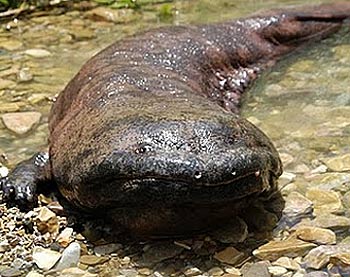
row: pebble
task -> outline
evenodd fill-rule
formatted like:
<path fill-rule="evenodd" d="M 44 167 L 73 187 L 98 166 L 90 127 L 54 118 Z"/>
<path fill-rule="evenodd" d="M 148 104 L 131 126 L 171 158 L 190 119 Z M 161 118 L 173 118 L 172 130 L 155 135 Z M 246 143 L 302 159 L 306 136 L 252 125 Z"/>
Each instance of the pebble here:
<path fill-rule="evenodd" d="M 60 233 L 56 239 L 56 242 L 63 247 L 67 247 L 71 242 L 73 238 L 72 237 L 73 232 L 73 228 L 66 227 L 61 233 Z"/>
<path fill-rule="evenodd" d="M 301 240 L 292 237 L 288 239 L 281 241 L 272 241 L 265 244 L 261 246 L 253 251 L 253 255 L 260 259 L 265 260 L 273 261 L 283 256 L 292 257 L 302 256 L 306 254 L 309 250 L 317 246 L 316 244 L 305 242 Z"/>
<path fill-rule="evenodd" d="M 305 196 L 314 204 L 314 212 L 315 214 L 326 213 L 335 213 L 339 214 L 339 213 L 343 212 L 344 208 L 342 204 L 341 197 L 339 193 L 334 191 L 330 191 L 322 190 L 316 188 L 312 188 L 307 191 Z"/>
<path fill-rule="evenodd" d="M 122 248 L 122 245 L 117 243 L 109 243 L 111 244 L 99 245 L 94 247 L 94 253 L 98 255 L 107 255 L 116 252 Z"/>
<path fill-rule="evenodd" d="M 0 90 L 6 89 L 10 89 L 15 87 L 16 85 L 17 84 L 13 81 L 0 78 Z"/>
<path fill-rule="evenodd" d="M 24 273 L 19 270 L 14 268 L 8 267 L 6 267 L 0 270 L 0 276 L 5 277 L 13 277 L 22 276 L 23 274 Z"/>
<path fill-rule="evenodd" d="M 172 243 L 160 243 L 150 246 L 145 252 L 142 256 L 143 258 L 143 262 L 147 264 L 155 264 L 159 262 L 176 256 L 180 254 L 184 249 Z"/>
<path fill-rule="evenodd" d="M 329 275 L 328 273 L 321 271 L 313 271 L 315 272 L 310 272 L 304 275 L 304 277 L 328 277 Z"/>
<path fill-rule="evenodd" d="M 35 271 L 33 271 L 29 272 L 26 276 L 27 277 L 41 277 L 45 276 Z"/>
<path fill-rule="evenodd" d="M 342 216 L 339 216 L 331 214 L 321 214 L 323 215 L 319 215 L 310 223 L 315 226 L 328 229 L 332 229 L 334 231 L 339 231 L 344 230 L 350 227 L 350 219 L 346 217 Z"/>
<path fill-rule="evenodd" d="M 39 123 L 42 116 L 41 113 L 37 112 L 16 112 L 12 113 L 7 113 L 2 115 L 2 120 L 7 129 L 8 129 L 19 135 L 23 135 L 27 133 L 32 129 Z"/>
<path fill-rule="evenodd" d="M 122 269 L 118 272 L 123 276 L 128 277 L 135 277 L 139 276 L 137 270 L 135 269 Z"/>
<path fill-rule="evenodd" d="M 86 15 L 89 18 L 98 21 L 104 21 L 118 23 L 124 23 L 129 22 L 135 19 L 132 9 L 110 9 L 106 7 L 97 7 L 87 12 Z"/>
<path fill-rule="evenodd" d="M 293 259 L 286 257 L 280 257 L 280 258 L 273 262 L 272 264 L 276 266 L 280 266 L 290 270 L 296 271 L 300 269 L 301 268 L 299 264 Z"/>
<path fill-rule="evenodd" d="M 60 259 L 61 255 L 59 252 L 54 251 L 40 247 L 34 247 L 33 252 L 33 260 L 35 263 L 40 269 L 47 270 L 51 269 L 57 262 Z"/>
<path fill-rule="evenodd" d="M 100 264 L 102 264 L 108 261 L 110 259 L 107 257 L 100 257 L 93 255 L 84 255 L 80 257 L 80 261 L 82 264 L 91 265 L 89 266 Z"/>
<path fill-rule="evenodd" d="M 72 277 L 82 277 L 86 275 L 87 273 L 87 272 L 79 268 L 75 267 L 71 267 L 69 268 L 64 269 L 60 272 L 59 276 Z"/>
<path fill-rule="evenodd" d="M 9 169 L 8 168 L 4 166 L 0 163 L 0 178 L 7 177 L 9 172 Z"/>
<path fill-rule="evenodd" d="M 286 197 L 285 201 L 286 199 L 285 207 L 283 211 L 284 218 L 291 224 L 295 223 L 301 219 L 307 217 L 308 217 L 312 214 L 313 208 L 313 203 L 308 199 L 301 194 L 297 192 L 292 192 Z"/>
<path fill-rule="evenodd" d="M 209 276 L 220 276 L 224 274 L 224 272 L 221 268 L 217 267 L 214 267 L 209 270 L 208 271 Z"/>
<path fill-rule="evenodd" d="M 44 49 L 40 49 L 36 48 L 37 49 L 29 49 L 24 51 L 25 54 L 32 57 L 37 58 L 42 58 L 46 57 L 51 56 L 51 53 L 48 51 Z"/>
<path fill-rule="evenodd" d="M 223 263 L 228 263 L 226 264 L 234 265 L 238 263 L 244 256 L 244 253 L 239 251 L 233 247 L 228 247 L 222 251 L 215 253 L 214 258 Z"/>
<path fill-rule="evenodd" d="M 295 235 L 300 239 L 305 241 L 312 242 L 318 244 L 335 244 L 336 242 L 336 234 L 331 230 L 322 228 L 314 227 L 310 227 L 304 226 L 306 227 L 300 227 L 295 230 Z"/>
<path fill-rule="evenodd" d="M 250 264 L 245 264 L 242 268 L 241 270 L 242 274 L 243 277 L 258 277 L 256 276 L 263 277 L 271 277 L 271 275 L 268 269 L 268 265 L 264 262 L 256 262 L 258 263 Z"/>
<path fill-rule="evenodd" d="M 348 244 L 341 244 L 339 245 L 322 245 L 315 248 L 310 251 L 304 258 L 304 262 L 306 267 L 314 269 L 320 269 L 326 266 L 329 262 L 331 258 L 337 259 L 341 258 L 345 261 L 349 261 L 350 257 L 350 245 Z"/>
<path fill-rule="evenodd" d="M 17 81 L 20 82 L 28 82 L 32 80 L 33 80 L 33 76 L 30 72 L 29 68 L 24 68 L 20 69 L 17 73 Z"/>
<path fill-rule="evenodd" d="M 287 273 L 288 271 L 287 269 L 281 266 L 269 266 L 268 269 L 269 273 L 270 273 L 274 276 L 281 276 Z"/>
<path fill-rule="evenodd" d="M 7 49 L 5 50 L 12 51 L 17 50 L 21 48 L 23 45 L 24 44 L 20 41 L 12 38 L 6 38 L 6 40 L 4 40 L 0 41 L 0 48 Z"/>
<path fill-rule="evenodd" d="M 138 271 L 140 274 L 148 276 L 152 274 L 152 270 L 148 268 L 140 268 Z"/>
<path fill-rule="evenodd" d="M 38 215 L 36 218 L 36 222 L 38 230 L 43 234 L 47 232 L 52 233 L 57 233 L 59 228 L 59 225 L 58 220 L 55 213 L 51 211 L 51 210 L 44 206 L 40 208 Z"/>
<path fill-rule="evenodd" d="M 350 171 L 350 154 L 344 154 L 346 155 L 334 157 L 323 161 L 330 170 L 338 172 L 346 171 Z"/>
<path fill-rule="evenodd" d="M 78 242 L 72 242 L 63 252 L 61 257 L 59 261 L 55 267 L 56 270 L 62 270 L 71 267 L 76 267 L 78 264 L 80 258 L 80 254 L 81 248 Z"/>

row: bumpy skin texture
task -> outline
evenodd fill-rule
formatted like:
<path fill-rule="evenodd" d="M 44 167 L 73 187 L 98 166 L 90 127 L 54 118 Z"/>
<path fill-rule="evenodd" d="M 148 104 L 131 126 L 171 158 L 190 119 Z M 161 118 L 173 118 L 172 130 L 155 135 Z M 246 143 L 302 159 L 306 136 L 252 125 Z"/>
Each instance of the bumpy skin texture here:
<path fill-rule="evenodd" d="M 49 163 L 45 172 L 36 170 L 37 166 L 31 166 L 38 176 L 29 180 L 32 186 L 39 180 L 47 179 L 56 183 L 63 196 L 75 207 L 93 215 L 102 215 L 106 210 L 106 218 L 115 228 L 141 236 L 171 236 L 203 231 L 243 211 L 254 199 L 276 197 L 276 181 L 282 172 L 282 165 L 276 150 L 270 141 L 260 130 L 238 115 L 241 96 L 245 89 L 261 70 L 273 65 L 279 57 L 294 50 L 306 41 L 320 39 L 334 33 L 350 15 L 350 3 L 343 3 L 299 9 L 272 12 L 226 23 L 200 26 L 170 27 L 153 30 L 127 38 L 110 46 L 88 61 L 59 96 L 52 109 L 50 120 Z M 8 201 L 18 202 L 18 185 L 26 176 L 14 173 L 2 184 Z M 31 197 L 35 196 L 35 190 L 31 188 Z"/>

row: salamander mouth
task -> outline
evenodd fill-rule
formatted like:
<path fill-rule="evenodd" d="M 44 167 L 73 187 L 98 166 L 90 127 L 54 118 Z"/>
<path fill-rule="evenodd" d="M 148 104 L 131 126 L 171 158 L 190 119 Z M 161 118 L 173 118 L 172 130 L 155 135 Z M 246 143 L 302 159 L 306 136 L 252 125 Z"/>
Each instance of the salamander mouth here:
<path fill-rule="evenodd" d="M 193 205 L 200 206 L 206 206 L 219 203 L 223 204 L 233 202 L 248 196 L 261 193 L 270 190 L 277 178 L 269 171 L 256 171 L 218 184 L 210 184 L 200 185 L 181 179 L 173 179 L 157 177 L 146 177 L 134 179 L 126 179 L 104 180 L 105 185 L 101 191 L 96 191 L 89 205 L 92 208 L 100 207 L 101 208 L 111 207 L 116 208 L 157 206 L 161 207 L 168 206 L 189 206 Z M 103 201 L 99 201 L 97 195 L 102 197 Z M 103 207 L 99 205 L 103 203 Z"/>

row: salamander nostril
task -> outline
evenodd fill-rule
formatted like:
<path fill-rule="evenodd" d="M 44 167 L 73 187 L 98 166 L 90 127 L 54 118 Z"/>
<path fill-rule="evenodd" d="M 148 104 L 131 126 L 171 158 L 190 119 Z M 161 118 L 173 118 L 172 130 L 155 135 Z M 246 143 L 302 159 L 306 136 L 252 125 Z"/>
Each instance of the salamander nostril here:
<path fill-rule="evenodd" d="M 150 145 L 143 143 L 142 143 L 135 149 L 135 153 L 138 154 L 143 154 L 147 152 L 149 152 L 153 149 L 152 148 Z"/>

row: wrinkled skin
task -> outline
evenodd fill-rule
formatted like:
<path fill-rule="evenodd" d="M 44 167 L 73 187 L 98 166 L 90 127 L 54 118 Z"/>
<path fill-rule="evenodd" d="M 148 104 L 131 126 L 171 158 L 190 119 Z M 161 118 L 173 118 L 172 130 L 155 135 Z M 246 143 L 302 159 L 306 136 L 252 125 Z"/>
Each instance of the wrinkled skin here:
<path fill-rule="evenodd" d="M 49 155 L 42 153 L 18 165 L 7 179 L 2 180 L 5 201 L 24 208 L 33 206 L 36 201 L 37 183 L 53 182 L 67 202 L 76 209 L 93 216 L 104 216 L 115 229 L 143 237 L 183 235 L 200 232 L 242 213 L 257 199 L 274 199 L 278 194 L 276 182 L 283 171 L 279 155 L 271 142 L 260 130 L 238 115 L 242 93 L 261 71 L 273 65 L 278 58 L 294 50 L 308 41 L 319 40 L 335 32 L 350 15 L 350 3 L 338 3 L 333 5 L 276 11 L 230 22 L 212 25 L 161 28 L 127 38 L 110 46 L 88 61 L 62 92 L 53 106 L 50 119 Z"/>

